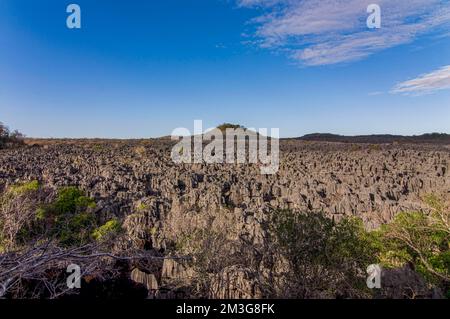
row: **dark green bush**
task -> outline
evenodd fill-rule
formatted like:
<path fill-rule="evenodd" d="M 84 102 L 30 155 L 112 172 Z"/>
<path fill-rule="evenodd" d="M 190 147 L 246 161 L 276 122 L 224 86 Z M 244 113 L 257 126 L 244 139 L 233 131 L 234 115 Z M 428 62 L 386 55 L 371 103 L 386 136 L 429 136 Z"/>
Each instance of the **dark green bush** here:
<path fill-rule="evenodd" d="M 370 235 L 365 230 L 361 221 L 355 218 L 346 218 L 338 223 L 327 217 L 322 213 L 309 212 L 305 213 L 298 213 L 288 210 L 274 211 L 271 227 L 276 249 L 284 259 L 288 261 L 290 271 L 284 274 L 285 292 L 289 297 L 306 298 L 317 297 L 311 294 L 311 290 L 324 297 L 331 291 L 337 294 L 333 297 L 366 297 L 369 292 L 365 286 L 366 270 L 367 266 L 377 262 L 376 254 L 378 249 Z"/>
<path fill-rule="evenodd" d="M 85 196 L 83 191 L 75 187 L 67 187 L 60 190 L 56 199 L 51 208 L 54 213 L 60 214 L 73 213 L 78 211 L 82 211 L 86 209 L 95 207 L 95 201 L 90 198 Z"/>
<path fill-rule="evenodd" d="M 37 215 L 39 221 L 41 225 L 48 229 L 48 235 L 57 239 L 64 246 L 74 246 L 88 243 L 91 239 L 91 234 L 93 230 L 97 226 L 97 222 L 92 210 L 95 206 L 95 201 L 91 198 L 87 197 L 83 191 L 75 187 L 66 187 L 59 190 L 55 201 L 43 208 Z"/>

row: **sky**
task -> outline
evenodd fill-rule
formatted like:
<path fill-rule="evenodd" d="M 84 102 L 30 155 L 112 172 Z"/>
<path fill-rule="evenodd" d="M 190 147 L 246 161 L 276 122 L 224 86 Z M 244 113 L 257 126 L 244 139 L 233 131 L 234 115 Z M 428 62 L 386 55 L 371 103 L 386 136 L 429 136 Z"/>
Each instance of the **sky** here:
<path fill-rule="evenodd" d="M 183 127 L 193 130 L 194 120 L 203 120 L 204 129 L 228 122 L 255 128 L 279 128 L 281 137 L 291 137 L 318 132 L 348 135 L 369 134 L 397 134 L 410 135 L 434 132 L 450 133 L 450 1 L 434 0 L 198 0 L 39 0 L 0 0 L 0 121 L 30 137 L 65 137 L 140 138 L 170 135 L 175 128 Z M 78 4 L 81 10 L 81 29 L 68 29 L 66 22 L 69 15 L 65 10 L 70 3 Z M 366 21 L 369 16 L 367 5 L 376 3 L 381 10 L 381 28 L 369 29 Z"/>

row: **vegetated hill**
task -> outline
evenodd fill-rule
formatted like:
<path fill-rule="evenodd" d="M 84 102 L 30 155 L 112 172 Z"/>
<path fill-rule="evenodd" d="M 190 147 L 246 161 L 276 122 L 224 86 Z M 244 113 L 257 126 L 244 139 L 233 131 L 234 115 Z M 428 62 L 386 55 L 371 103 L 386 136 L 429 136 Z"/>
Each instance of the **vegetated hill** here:
<path fill-rule="evenodd" d="M 224 123 L 218 126 L 217 125 L 217 130 L 218 129 L 223 132 L 226 132 L 227 129 L 247 129 L 243 126 L 238 124 Z"/>
<path fill-rule="evenodd" d="M 306 135 L 295 139 L 307 141 L 330 142 L 351 143 L 370 143 L 375 144 L 398 143 L 413 143 L 436 144 L 450 144 L 450 134 L 440 133 L 432 133 L 414 136 L 389 135 L 390 134 L 347 136 L 325 133 L 315 133 Z"/>

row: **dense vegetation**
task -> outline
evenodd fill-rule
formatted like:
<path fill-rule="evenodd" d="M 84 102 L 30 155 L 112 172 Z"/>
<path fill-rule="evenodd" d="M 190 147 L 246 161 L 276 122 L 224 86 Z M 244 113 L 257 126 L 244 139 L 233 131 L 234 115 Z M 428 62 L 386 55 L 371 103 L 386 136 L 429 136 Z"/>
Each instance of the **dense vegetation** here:
<path fill-rule="evenodd" d="M 240 270 L 244 279 L 252 281 L 259 292 L 258 296 L 272 298 L 356 298 L 389 297 L 389 293 L 368 289 L 366 285 L 367 267 L 372 264 L 378 264 L 387 272 L 391 269 L 401 270 L 405 267 L 424 281 L 426 287 L 439 289 L 449 298 L 450 292 L 450 212 L 436 197 L 430 196 L 426 199 L 430 206 L 430 210 L 426 212 L 400 212 L 392 222 L 375 231 L 365 231 L 362 221 L 357 218 L 345 218 L 338 223 L 319 212 L 298 213 L 287 210 L 274 212 L 269 226 L 271 235 L 260 247 L 228 239 L 226 230 L 216 233 L 207 227 L 185 237 L 178 243 L 177 251 L 191 254 L 194 258 L 191 265 L 194 270 L 193 280 L 195 289 L 194 294 L 198 296 L 227 297 L 219 294 L 220 277 L 231 268 Z M 414 282 L 397 282 L 398 286 L 393 289 L 406 289 L 400 297 L 409 298 L 425 297 Z M 261 270 L 262 264 L 266 270 L 263 274 Z"/>
<path fill-rule="evenodd" d="M 430 207 L 430 212 L 403 212 L 398 214 L 392 223 L 382 226 L 380 230 L 373 232 L 379 252 L 378 255 L 380 262 L 387 267 L 397 267 L 407 263 L 412 264 L 414 268 L 424 276 L 432 283 L 442 284 L 448 291 L 450 280 L 450 213 L 440 200 L 434 196 L 428 196 L 426 200 Z"/>
<path fill-rule="evenodd" d="M 85 196 L 84 192 L 74 187 L 61 188 L 56 194 L 52 194 L 51 190 L 41 187 L 37 180 L 9 187 L 3 194 L 0 199 L 0 250 L 13 250 L 37 241 L 48 240 L 56 241 L 61 247 L 78 247 L 120 232 L 120 228 L 115 220 L 111 220 L 103 225 L 99 224 L 99 219 L 94 213 L 96 205 L 93 199 Z"/>

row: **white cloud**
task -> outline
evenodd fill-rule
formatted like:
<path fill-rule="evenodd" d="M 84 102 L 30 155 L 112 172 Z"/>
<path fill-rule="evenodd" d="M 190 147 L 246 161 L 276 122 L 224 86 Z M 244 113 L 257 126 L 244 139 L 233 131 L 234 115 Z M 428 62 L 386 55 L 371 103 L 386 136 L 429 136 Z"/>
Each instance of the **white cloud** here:
<path fill-rule="evenodd" d="M 238 5 L 261 10 L 261 15 L 253 20 L 255 43 L 264 48 L 286 52 L 293 59 L 305 65 L 324 65 L 352 61 L 366 57 L 376 52 L 402 44 L 412 42 L 416 37 L 435 30 L 438 34 L 448 35 L 450 28 L 450 2 L 445 0 L 240 0 Z M 368 15 L 367 6 L 373 2 L 381 6 L 381 29 L 368 29 L 366 23 Z"/>
<path fill-rule="evenodd" d="M 446 89 L 450 89 L 450 64 L 428 74 L 421 75 L 414 79 L 403 82 L 398 84 L 392 89 L 391 93 L 402 94 L 408 94 L 419 95 L 432 93 L 436 91 Z"/>

